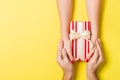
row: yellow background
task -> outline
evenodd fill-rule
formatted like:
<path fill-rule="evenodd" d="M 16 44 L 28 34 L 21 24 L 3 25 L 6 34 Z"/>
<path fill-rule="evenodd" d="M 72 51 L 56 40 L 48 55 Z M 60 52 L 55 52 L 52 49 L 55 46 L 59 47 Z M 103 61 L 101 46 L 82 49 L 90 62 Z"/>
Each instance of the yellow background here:
<path fill-rule="evenodd" d="M 60 39 L 60 29 L 59 18 L 56 5 L 56 0 L 0 0 L 0 80 L 61 80 L 63 74 L 61 68 L 57 65 L 56 60 L 56 51 L 59 39 Z M 99 73 L 99 76 L 101 80 L 119 80 L 120 78 L 120 46 L 119 47 L 120 35 L 119 37 L 120 31 L 120 0 L 103 0 L 102 9 L 103 17 L 102 15 L 100 30 L 101 35 L 100 33 L 101 40 L 103 44 L 104 50 L 104 55 L 105 61 L 103 66 Z M 75 5 L 74 20 L 87 20 L 86 9 L 85 4 L 85 0 L 75 0 Z M 86 64 L 82 62 L 83 63 L 76 63 L 76 80 L 86 80 L 85 66 Z"/>

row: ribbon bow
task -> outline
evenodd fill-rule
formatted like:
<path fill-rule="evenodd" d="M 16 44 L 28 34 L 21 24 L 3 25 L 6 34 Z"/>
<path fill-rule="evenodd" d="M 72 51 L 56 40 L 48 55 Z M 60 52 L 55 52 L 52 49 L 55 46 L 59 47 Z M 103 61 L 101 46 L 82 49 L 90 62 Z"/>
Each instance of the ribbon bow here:
<path fill-rule="evenodd" d="M 76 32 L 73 30 L 72 30 L 69 36 L 70 36 L 70 40 L 83 38 L 84 39 L 88 40 L 90 42 L 90 48 L 93 48 L 93 44 L 92 41 L 89 40 L 90 38 L 90 31 L 85 30 L 83 33 Z"/>
<path fill-rule="evenodd" d="M 88 40 L 89 38 L 90 40 L 90 32 L 88 31 L 87 30 L 82 33 L 77 32 L 76 33 L 73 29 L 70 34 L 70 38 L 71 40 L 76 39 L 78 39 L 83 38 Z"/>

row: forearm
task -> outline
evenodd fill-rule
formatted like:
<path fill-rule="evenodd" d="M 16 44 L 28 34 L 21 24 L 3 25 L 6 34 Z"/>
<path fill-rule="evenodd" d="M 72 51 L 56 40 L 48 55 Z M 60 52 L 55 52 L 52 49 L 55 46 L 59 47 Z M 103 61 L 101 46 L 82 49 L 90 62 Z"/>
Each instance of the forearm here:
<path fill-rule="evenodd" d="M 61 30 L 61 36 L 63 40 L 68 39 L 69 39 L 69 24 L 72 18 L 72 14 L 73 4 L 73 0 L 57 0 L 58 10 L 60 18 Z"/>
<path fill-rule="evenodd" d="M 91 21 L 91 29 L 92 37 L 92 41 L 95 42 L 95 41 L 98 37 L 98 32 L 99 22 L 100 8 L 100 0 L 86 0 L 86 4 L 88 17 L 89 21 Z"/>

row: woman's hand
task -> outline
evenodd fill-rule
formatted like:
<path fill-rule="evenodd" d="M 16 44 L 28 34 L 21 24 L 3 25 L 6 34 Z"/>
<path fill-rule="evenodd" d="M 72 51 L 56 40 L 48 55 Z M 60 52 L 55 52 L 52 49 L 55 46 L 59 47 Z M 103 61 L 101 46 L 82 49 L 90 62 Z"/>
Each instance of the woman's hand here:
<path fill-rule="evenodd" d="M 66 49 L 62 47 L 64 46 L 64 45 L 63 41 L 60 41 L 57 53 L 57 62 L 62 69 L 64 73 L 64 75 L 63 80 L 72 80 L 73 76 L 73 66 L 69 59 L 67 55 Z"/>
<path fill-rule="evenodd" d="M 73 65 L 74 62 L 74 59 L 72 53 L 71 41 L 69 40 L 64 40 L 64 47 L 67 53 L 68 57 Z"/>
<path fill-rule="evenodd" d="M 95 73 L 97 69 L 102 62 L 103 61 L 103 57 L 101 47 L 100 41 L 99 38 L 96 42 L 96 47 L 92 49 L 88 56 L 86 57 L 89 59 L 90 59 L 87 64 L 86 70 L 87 72 L 87 79 L 90 80 L 97 80 L 96 74 Z"/>

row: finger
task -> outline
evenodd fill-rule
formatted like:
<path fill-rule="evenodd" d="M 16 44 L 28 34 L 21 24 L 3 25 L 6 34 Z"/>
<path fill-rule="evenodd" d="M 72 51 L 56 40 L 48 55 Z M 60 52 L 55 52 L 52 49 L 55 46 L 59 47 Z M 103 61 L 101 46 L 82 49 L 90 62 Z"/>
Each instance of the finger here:
<path fill-rule="evenodd" d="M 97 40 L 96 43 L 99 55 L 102 56 L 104 56 L 102 54 L 102 50 L 100 46 L 101 42 L 100 44 L 99 40 Z"/>
<path fill-rule="evenodd" d="M 67 54 L 68 54 L 70 60 L 73 61 L 72 51 L 70 49 Z"/>
<path fill-rule="evenodd" d="M 97 62 L 99 56 L 98 51 L 96 48 L 95 51 L 93 55 L 90 60 L 91 61 L 95 63 Z"/>
<path fill-rule="evenodd" d="M 87 59 L 90 59 L 94 52 L 96 48 L 95 46 L 94 48 L 92 48 L 87 56 Z"/>
<path fill-rule="evenodd" d="M 63 60 L 62 55 L 63 54 L 58 54 L 57 59 L 57 63 L 60 64 L 61 64 L 62 60 Z"/>
<path fill-rule="evenodd" d="M 69 60 L 67 55 L 66 50 L 64 47 L 62 50 L 62 55 L 64 60 L 68 61 Z"/>
<path fill-rule="evenodd" d="M 97 65 L 98 67 L 103 61 L 103 56 L 100 56 L 98 60 Z"/>
<path fill-rule="evenodd" d="M 64 41 L 60 40 L 58 48 L 58 50 L 62 50 L 63 46 L 63 42 Z"/>
<path fill-rule="evenodd" d="M 99 46 L 102 47 L 100 39 L 98 37 L 97 43 L 98 41 Z"/>
<path fill-rule="evenodd" d="M 58 57 L 58 54 L 61 54 L 63 46 L 63 41 L 61 39 L 58 45 L 57 55 Z"/>
<path fill-rule="evenodd" d="M 69 49 L 66 49 L 68 57 L 70 61 L 73 61 L 72 49 L 71 45 L 67 48 Z"/>
<path fill-rule="evenodd" d="M 99 55 L 99 57 L 97 65 L 101 64 L 103 60 L 103 53 L 100 47 L 100 43 L 99 40 L 96 42 Z"/>

